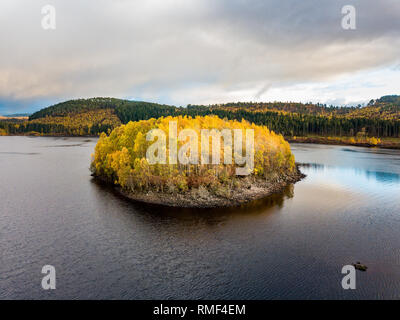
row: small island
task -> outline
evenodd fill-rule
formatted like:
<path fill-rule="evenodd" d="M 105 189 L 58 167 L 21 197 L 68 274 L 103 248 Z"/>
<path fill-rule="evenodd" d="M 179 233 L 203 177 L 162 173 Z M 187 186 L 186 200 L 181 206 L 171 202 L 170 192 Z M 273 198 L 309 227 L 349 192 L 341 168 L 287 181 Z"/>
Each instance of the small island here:
<path fill-rule="evenodd" d="M 185 116 L 168 117 L 131 122 L 114 129 L 109 135 L 102 133 L 96 146 L 91 165 L 92 176 L 113 186 L 125 196 L 134 200 L 154 204 L 176 207 L 203 208 L 236 206 L 253 200 L 260 199 L 282 190 L 288 185 L 296 182 L 304 177 L 297 167 L 288 142 L 280 135 L 274 133 L 264 126 L 259 126 L 246 121 L 224 120 L 216 116 L 198 116 L 194 118 Z M 237 174 L 238 169 L 246 169 L 248 165 L 245 161 L 250 149 L 247 143 L 247 131 L 251 131 L 254 138 L 252 147 L 253 157 L 251 168 L 247 174 Z M 162 142 L 169 142 L 154 153 L 157 158 L 167 160 L 167 163 L 151 163 L 148 158 L 149 150 Z M 171 161 L 174 152 L 187 159 L 186 163 Z M 153 139 L 148 137 L 149 132 L 166 132 L 168 139 L 160 135 Z M 229 163 L 226 159 L 242 159 L 241 164 Z M 191 129 L 193 134 L 184 139 L 181 135 Z M 238 144 L 235 135 L 244 138 Z M 203 149 L 213 151 L 205 155 Z M 209 134 L 204 139 L 204 131 Z M 194 148 L 193 144 L 199 147 Z"/>

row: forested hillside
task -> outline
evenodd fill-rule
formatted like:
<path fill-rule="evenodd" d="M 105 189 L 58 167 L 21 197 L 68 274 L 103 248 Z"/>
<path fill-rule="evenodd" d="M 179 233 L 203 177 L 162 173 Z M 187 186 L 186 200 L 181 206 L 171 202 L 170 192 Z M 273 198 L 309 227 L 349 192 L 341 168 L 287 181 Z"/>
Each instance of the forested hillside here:
<path fill-rule="evenodd" d="M 83 99 L 71 100 L 67 101 L 45 108 L 44 108 L 39 111 L 32 114 L 28 119 L 33 120 L 48 117 L 62 117 L 68 115 L 87 112 L 88 111 L 103 109 L 112 109 L 121 103 L 122 100 L 111 98 L 94 98 L 90 99 Z"/>
<path fill-rule="evenodd" d="M 266 125 L 273 130 L 287 136 L 302 136 L 309 135 L 336 136 L 355 136 L 359 135 L 379 137 L 400 137 L 400 119 L 398 115 L 392 114 L 390 119 L 385 118 L 384 114 L 378 110 L 368 110 L 369 107 L 364 108 L 344 114 L 333 114 L 278 111 L 271 111 L 267 109 L 228 108 L 224 106 L 210 108 L 198 107 L 190 107 L 185 113 L 191 115 L 198 115 L 215 114 L 222 118 L 226 117 L 229 119 L 245 119 L 253 123 Z"/>
<path fill-rule="evenodd" d="M 261 103 L 243 102 L 209 105 L 189 105 L 185 108 L 146 102 L 124 100 L 112 98 L 99 98 L 72 100 L 60 103 L 43 109 L 31 115 L 28 122 L 16 119 L 0 121 L 0 127 L 2 134 L 70 135 L 98 135 L 102 132 L 107 132 L 120 125 L 133 121 L 144 120 L 166 116 L 198 116 L 214 115 L 231 120 L 239 120 L 244 119 L 259 125 L 265 125 L 270 129 L 294 140 L 300 137 L 317 137 L 332 138 L 353 143 L 379 144 L 382 139 L 395 139 L 400 138 L 400 96 L 392 95 L 373 100 L 366 106 L 343 107 L 329 106 L 321 104 L 282 102 Z"/>
<path fill-rule="evenodd" d="M 11 134 L 52 135 L 85 136 L 94 136 L 98 135 L 102 132 L 107 132 L 120 125 L 127 122 L 160 117 L 177 113 L 178 108 L 171 106 L 139 101 L 133 101 L 111 98 L 94 98 L 90 99 L 82 99 L 66 101 L 40 110 L 34 113 L 29 117 L 29 121 L 18 121 L 18 119 L 4 119 L 4 121 L 0 121 L 0 126 L 2 133 Z"/>

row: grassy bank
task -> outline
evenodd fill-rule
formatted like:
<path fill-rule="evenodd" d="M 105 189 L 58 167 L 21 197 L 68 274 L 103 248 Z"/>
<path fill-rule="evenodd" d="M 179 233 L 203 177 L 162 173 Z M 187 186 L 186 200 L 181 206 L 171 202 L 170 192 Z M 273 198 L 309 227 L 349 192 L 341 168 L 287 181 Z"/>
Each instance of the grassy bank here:
<path fill-rule="evenodd" d="M 338 145 L 346 145 L 366 147 L 372 147 L 392 149 L 400 149 L 400 138 L 379 138 L 381 139 L 373 138 L 368 138 L 346 137 L 328 137 L 324 136 L 310 135 L 311 136 L 293 137 L 286 137 L 286 140 L 290 142 L 303 143 L 319 144 Z"/>

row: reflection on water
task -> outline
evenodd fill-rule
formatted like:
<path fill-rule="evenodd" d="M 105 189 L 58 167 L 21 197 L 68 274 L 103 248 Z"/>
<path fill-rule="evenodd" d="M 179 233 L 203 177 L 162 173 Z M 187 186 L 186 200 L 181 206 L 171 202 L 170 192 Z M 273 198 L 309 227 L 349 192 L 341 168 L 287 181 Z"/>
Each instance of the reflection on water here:
<path fill-rule="evenodd" d="M 237 208 L 205 210 L 180 209 L 147 205 L 127 200 L 112 189 L 93 181 L 89 171 L 90 155 L 93 151 L 97 139 L 30 137 L 0 137 L 0 250 L 2 257 L 0 268 L 0 299 L 31 298 L 59 299 L 70 298 L 93 299 L 387 299 L 398 299 L 400 290 L 400 178 L 400 151 L 333 146 L 292 144 L 292 149 L 306 176 L 303 180 L 286 188 L 284 192 Z M 359 260 L 368 266 L 368 272 L 357 274 L 357 290 L 342 290 L 341 267 Z M 40 287 L 41 269 L 44 264 L 55 265 L 57 272 L 57 289 L 49 293 Z"/>
<path fill-rule="evenodd" d="M 400 182 L 400 175 L 395 173 L 385 172 L 378 172 L 370 171 L 366 170 L 368 171 L 362 171 L 366 176 L 369 179 L 375 180 L 379 182 L 386 183 L 395 183 L 399 184 Z"/>
<path fill-rule="evenodd" d="M 29 153 L 23 152 L 1 152 L 0 150 L 0 154 L 11 155 L 36 155 L 40 153 L 31 152 Z"/>
<path fill-rule="evenodd" d="M 284 188 L 282 192 L 273 194 L 273 195 L 244 204 L 237 206 L 225 208 L 189 208 L 169 207 L 151 204 L 148 204 L 128 199 L 123 196 L 113 188 L 99 181 L 92 179 L 92 183 L 97 187 L 103 191 L 113 193 L 113 195 L 120 198 L 121 200 L 130 202 L 137 212 L 141 212 L 150 215 L 188 219 L 199 217 L 203 219 L 209 218 L 222 217 L 228 218 L 237 215 L 248 215 L 267 214 L 270 212 L 275 212 L 282 208 L 285 200 L 293 197 L 294 193 L 294 185 L 291 184 Z"/>
<path fill-rule="evenodd" d="M 365 170 L 357 168 L 351 168 L 352 174 L 355 175 L 363 175 L 369 180 L 384 183 L 391 183 L 400 184 L 400 174 L 389 172 L 380 172 L 368 170 Z M 340 169 L 340 167 L 332 166 L 327 166 L 323 164 L 315 163 L 301 163 L 299 168 L 307 169 L 311 168 L 314 172 L 327 170 L 330 171 L 339 169 L 339 171 L 344 171 L 344 169 Z M 359 152 L 358 150 L 353 152 Z"/>

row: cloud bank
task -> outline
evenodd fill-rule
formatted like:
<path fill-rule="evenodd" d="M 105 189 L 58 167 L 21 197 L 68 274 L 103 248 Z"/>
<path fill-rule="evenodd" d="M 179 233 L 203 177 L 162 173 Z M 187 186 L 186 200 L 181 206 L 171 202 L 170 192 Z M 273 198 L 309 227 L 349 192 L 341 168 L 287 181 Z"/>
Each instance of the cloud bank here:
<path fill-rule="evenodd" d="M 400 2 L 396 0 L 353 0 L 357 15 L 357 30 L 343 30 L 341 26 L 342 7 L 350 1 L 334 0 L 145 0 L 138 1 L 116 0 L 51 1 L 1 0 L 0 8 L 0 111 L 42 107 L 48 102 L 80 97 L 108 96 L 156 101 L 175 104 L 224 102 L 242 100 L 294 100 L 301 101 L 318 100 L 322 102 L 339 101 L 343 104 L 373 98 L 359 93 L 385 94 L 397 89 L 392 81 L 400 82 Z M 41 7 L 51 3 L 56 9 L 56 30 L 43 30 L 41 26 Z"/>

